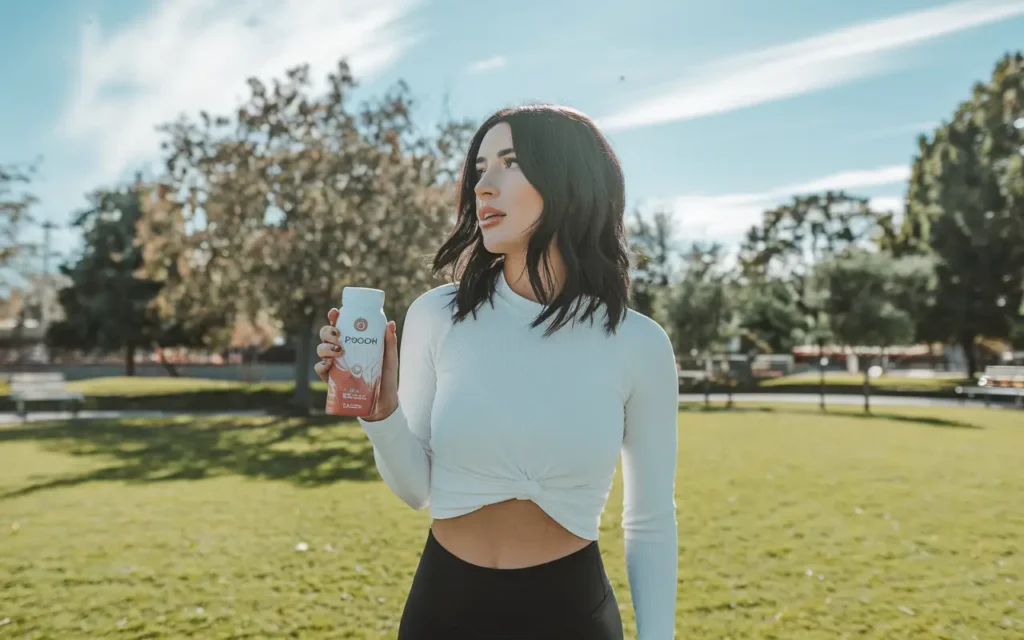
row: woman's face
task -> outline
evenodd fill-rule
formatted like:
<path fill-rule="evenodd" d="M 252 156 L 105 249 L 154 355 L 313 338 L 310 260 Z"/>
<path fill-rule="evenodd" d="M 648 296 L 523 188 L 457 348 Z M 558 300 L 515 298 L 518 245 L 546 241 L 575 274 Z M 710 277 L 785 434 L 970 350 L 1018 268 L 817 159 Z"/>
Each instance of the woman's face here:
<path fill-rule="evenodd" d="M 476 163 L 478 180 L 475 187 L 477 220 L 486 250 L 496 254 L 507 254 L 515 252 L 525 252 L 529 236 L 528 229 L 540 218 L 543 207 L 543 200 L 539 192 L 529 183 L 519 167 L 513 145 L 511 126 L 507 123 L 502 122 L 493 126 L 483 137 Z M 499 216 L 489 219 L 484 219 L 492 213 L 489 209 L 497 210 Z"/>

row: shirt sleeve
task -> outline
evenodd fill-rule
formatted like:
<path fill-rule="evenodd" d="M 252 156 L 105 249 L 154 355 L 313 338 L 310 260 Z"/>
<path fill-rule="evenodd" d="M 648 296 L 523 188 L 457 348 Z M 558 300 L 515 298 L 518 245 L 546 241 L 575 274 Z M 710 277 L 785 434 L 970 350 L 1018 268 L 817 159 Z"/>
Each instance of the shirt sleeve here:
<path fill-rule="evenodd" d="M 678 382 L 675 358 L 671 342 L 663 329 L 651 320 L 654 327 L 631 355 L 634 365 L 632 390 L 625 407 L 625 429 L 622 453 L 624 499 L 622 522 L 627 570 L 638 633 L 638 640 L 666 640 L 674 637 L 678 567 L 678 549 L 676 507 L 674 492 L 677 467 L 678 425 Z"/>
<path fill-rule="evenodd" d="M 372 443 L 375 462 L 381 477 L 394 494 L 415 510 L 420 510 L 429 506 L 431 457 L 430 443 L 432 410 L 436 387 L 436 377 L 434 364 L 436 337 L 438 333 L 438 310 L 433 309 L 433 292 L 427 292 L 415 300 L 408 309 L 404 323 L 399 351 L 399 403 L 395 411 L 387 417 L 376 421 L 358 420 Z"/>

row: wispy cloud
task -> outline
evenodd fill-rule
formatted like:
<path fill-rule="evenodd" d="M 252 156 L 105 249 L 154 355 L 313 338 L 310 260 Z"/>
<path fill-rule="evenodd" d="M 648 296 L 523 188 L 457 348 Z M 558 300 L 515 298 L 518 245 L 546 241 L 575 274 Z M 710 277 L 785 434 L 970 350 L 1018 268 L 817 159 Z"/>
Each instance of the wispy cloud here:
<path fill-rule="evenodd" d="M 728 58 L 708 66 L 697 76 L 682 78 L 669 89 L 600 119 L 599 124 L 608 130 L 623 129 L 702 117 L 830 88 L 883 72 L 894 64 L 896 51 L 957 32 L 1014 17 L 1024 15 L 1024 0 L 968 0 L 855 25 L 791 43 Z"/>
<path fill-rule="evenodd" d="M 772 196 L 788 197 L 790 195 L 804 194 L 829 190 L 847 190 L 879 186 L 904 182 L 910 178 L 910 168 L 906 165 L 901 164 L 886 166 L 869 170 L 853 170 L 838 173 L 799 184 L 783 187 L 767 192 Z"/>
<path fill-rule="evenodd" d="M 728 240 L 734 239 L 760 220 L 763 212 L 788 200 L 795 195 L 814 193 L 829 190 L 856 190 L 902 184 L 909 180 L 910 170 L 907 165 L 890 165 L 868 170 L 858 170 L 846 171 L 794 184 L 759 192 L 712 195 L 683 195 L 667 199 L 654 199 L 645 203 L 644 209 L 664 208 L 672 211 L 676 228 L 688 237 L 700 236 L 712 239 Z M 882 210 L 898 211 L 902 205 L 902 198 L 898 196 L 881 196 L 871 199 L 871 204 Z"/>
<path fill-rule="evenodd" d="M 492 70 L 506 66 L 508 60 L 503 56 L 496 56 L 478 61 L 469 66 L 469 73 L 479 73 Z"/>
<path fill-rule="evenodd" d="M 885 212 L 890 212 L 898 214 L 902 212 L 905 204 L 905 198 L 902 196 L 880 196 L 871 198 L 869 201 L 872 208 L 878 211 Z"/>
<path fill-rule="evenodd" d="M 255 76 L 265 79 L 282 76 L 285 69 L 307 62 L 317 84 L 344 55 L 359 81 L 367 81 L 392 63 L 420 37 L 403 27 L 402 19 L 418 0 L 228 0 L 164 0 L 147 15 L 117 31 L 105 34 L 94 21 L 85 31 L 79 59 L 77 82 L 58 129 L 63 140 L 90 149 L 92 174 L 80 176 L 82 189 L 95 186 L 88 181 L 109 181 L 159 153 L 159 136 L 154 126 L 175 119 L 184 112 L 194 116 L 201 108 L 212 113 L 230 112 L 247 92 L 246 79 Z"/>

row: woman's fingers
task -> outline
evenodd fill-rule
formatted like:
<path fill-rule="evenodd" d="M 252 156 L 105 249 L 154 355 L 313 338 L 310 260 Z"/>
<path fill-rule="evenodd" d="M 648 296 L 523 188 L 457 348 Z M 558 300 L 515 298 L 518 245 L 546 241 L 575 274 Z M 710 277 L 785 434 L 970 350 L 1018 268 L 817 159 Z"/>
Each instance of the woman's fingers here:
<path fill-rule="evenodd" d="M 395 325 L 393 321 L 389 321 L 386 328 L 384 359 L 384 366 L 390 371 L 396 371 L 399 365 L 397 342 L 397 337 L 395 331 Z"/>
<path fill-rule="evenodd" d="M 332 359 L 344 354 L 344 348 L 334 343 L 325 342 L 318 345 L 316 352 L 318 357 L 325 359 Z"/>
<path fill-rule="evenodd" d="M 322 359 L 314 365 L 314 370 L 322 381 L 327 382 L 335 358 L 343 354 L 344 350 L 337 341 L 340 333 L 334 326 L 340 313 L 337 308 L 331 308 L 327 315 L 328 324 L 320 329 L 319 336 L 322 342 L 317 348 L 317 355 Z"/>
<path fill-rule="evenodd" d="M 328 342 L 336 344 L 340 333 L 336 328 L 330 325 L 325 325 L 320 329 L 319 336 L 322 342 Z"/>
<path fill-rule="evenodd" d="M 314 365 L 314 370 L 323 382 L 328 382 L 329 373 L 333 363 L 331 360 L 322 360 Z"/>

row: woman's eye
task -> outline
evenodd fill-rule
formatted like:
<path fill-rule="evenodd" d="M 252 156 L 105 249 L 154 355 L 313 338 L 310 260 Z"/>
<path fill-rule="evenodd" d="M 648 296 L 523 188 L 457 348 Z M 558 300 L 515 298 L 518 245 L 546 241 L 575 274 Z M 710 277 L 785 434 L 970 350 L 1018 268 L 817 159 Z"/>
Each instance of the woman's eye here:
<path fill-rule="evenodd" d="M 514 163 L 518 164 L 518 162 L 516 158 L 506 158 L 504 159 L 505 167 L 507 168 L 511 168 L 509 163 Z"/>

